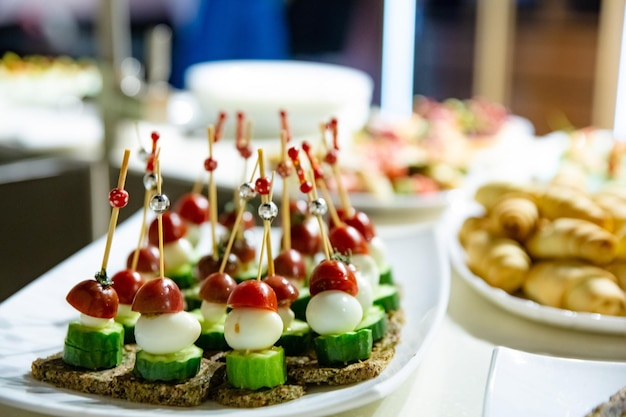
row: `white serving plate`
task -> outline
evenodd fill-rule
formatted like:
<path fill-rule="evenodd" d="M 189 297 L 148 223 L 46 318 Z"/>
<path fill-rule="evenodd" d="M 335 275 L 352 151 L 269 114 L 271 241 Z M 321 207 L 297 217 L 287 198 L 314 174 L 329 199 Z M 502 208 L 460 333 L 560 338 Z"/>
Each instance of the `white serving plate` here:
<path fill-rule="evenodd" d="M 564 358 L 529 353 L 500 346 L 494 349 L 484 398 L 483 417 L 561 417 L 582 417 L 626 385 L 626 362 L 595 361 Z"/>
<path fill-rule="evenodd" d="M 450 278 L 448 264 L 439 234 L 432 228 L 414 227 L 378 227 L 379 235 L 387 242 L 396 281 L 402 286 L 403 299 L 402 304 L 406 317 L 402 338 L 392 361 L 380 376 L 372 380 L 344 387 L 311 389 L 303 398 L 277 406 L 245 410 L 225 408 L 212 401 L 193 408 L 161 407 L 135 403 L 60 389 L 33 379 L 30 374 L 30 367 L 33 360 L 61 351 L 68 322 L 79 314 L 64 300 L 71 287 L 80 281 L 91 277 L 99 270 L 104 250 L 104 239 L 97 240 L 26 287 L 0 305 L 0 401 L 18 408 L 59 416 L 141 417 L 146 416 L 204 416 L 219 417 L 236 415 L 246 417 L 277 416 L 320 416 L 348 410 L 385 397 L 399 387 L 418 366 L 445 314 L 449 293 Z M 108 268 L 111 274 L 125 266 L 126 256 L 132 251 L 142 221 L 139 212 L 117 228 L 114 238 Z"/>
<path fill-rule="evenodd" d="M 626 317 L 611 316 L 592 313 L 576 312 L 542 305 L 530 300 L 513 296 L 502 290 L 491 286 L 470 271 L 466 264 L 465 252 L 458 240 L 457 235 L 463 220 L 472 215 L 481 213 L 481 208 L 476 204 L 458 201 L 445 213 L 443 221 L 448 231 L 448 248 L 452 265 L 463 280 L 487 300 L 509 312 L 527 319 L 555 326 L 572 329 L 592 332 L 614 334 L 626 334 Z"/>

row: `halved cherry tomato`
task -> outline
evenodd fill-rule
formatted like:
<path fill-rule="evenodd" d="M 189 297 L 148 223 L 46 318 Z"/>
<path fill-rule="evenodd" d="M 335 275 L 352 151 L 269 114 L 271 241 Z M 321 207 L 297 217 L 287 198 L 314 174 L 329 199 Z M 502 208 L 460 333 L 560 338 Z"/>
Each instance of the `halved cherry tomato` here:
<path fill-rule="evenodd" d="M 196 266 L 196 277 L 201 281 L 203 280 L 211 274 L 219 271 L 223 258 L 219 257 L 215 258 L 211 254 L 201 257 Z M 224 272 L 232 276 L 236 276 L 239 270 L 240 266 L 237 256 L 231 253 L 228 257 L 225 267 Z"/>
<path fill-rule="evenodd" d="M 286 278 L 282 276 L 274 274 L 264 278 L 263 281 L 264 282 L 271 286 L 275 293 L 277 298 L 278 306 L 288 307 L 298 298 L 299 292 L 295 286 Z"/>
<path fill-rule="evenodd" d="M 230 295 L 237 285 L 237 282 L 229 275 L 225 273 L 215 272 L 206 277 L 200 285 L 199 294 L 202 299 L 210 302 L 217 303 L 226 304 Z"/>
<path fill-rule="evenodd" d="M 237 236 L 234 241 L 231 250 L 232 253 L 236 255 L 240 262 L 245 265 L 251 262 L 256 259 L 256 246 L 251 237 L 248 233 L 244 233 L 242 237 Z"/>
<path fill-rule="evenodd" d="M 273 289 L 266 283 L 259 280 L 254 279 L 240 282 L 229 297 L 228 304 L 232 309 L 241 308 L 253 308 L 264 309 L 277 312 L 278 308 L 278 304 L 276 295 Z"/>
<path fill-rule="evenodd" d="M 132 306 L 132 310 L 144 314 L 153 314 L 172 313 L 179 312 L 184 310 L 184 298 L 179 288 L 174 281 L 168 278 L 161 277 L 146 282 L 136 293 Z"/>
<path fill-rule="evenodd" d="M 369 249 L 366 240 L 357 229 L 347 224 L 343 224 L 330 230 L 328 237 L 332 247 L 337 252 L 343 254 L 369 254 Z"/>
<path fill-rule="evenodd" d="M 159 270 L 160 255 L 158 247 L 153 245 L 147 245 L 147 246 L 139 248 L 139 253 L 138 262 L 136 268 L 137 272 L 158 272 Z M 132 268 L 132 264 L 134 256 L 135 251 L 132 251 L 129 255 L 127 259 L 127 268 Z"/>
<path fill-rule="evenodd" d="M 372 238 L 376 236 L 374 225 L 373 223 L 367 214 L 361 211 L 353 210 L 353 214 L 350 218 L 345 210 L 338 207 L 337 212 L 338 216 L 342 221 L 358 230 L 363 236 L 368 243 Z"/>
<path fill-rule="evenodd" d="M 338 260 L 331 259 L 321 261 L 313 270 L 309 281 L 310 294 L 313 296 L 321 292 L 329 290 L 340 290 L 354 296 L 358 293 L 358 284 L 355 276 L 353 270 L 344 263 Z"/>
<path fill-rule="evenodd" d="M 304 255 L 310 256 L 314 255 L 320 251 L 322 240 L 317 219 L 311 217 L 298 224 L 292 224 L 290 229 L 291 233 L 291 240 L 292 248 Z"/>
<path fill-rule="evenodd" d="M 209 220 L 209 203 L 207 198 L 201 194 L 192 192 L 183 195 L 177 202 L 175 210 L 183 219 L 195 224 L 199 225 Z"/>
<path fill-rule="evenodd" d="M 301 199 L 291 200 L 289 205 L 290 213 L 291 224 L 293 225 L 300 224 L 310 217 L 308 210 L 308 205 L 306 201 Z"/>
<path fill-rule="evenodd" d="M 74 286 L 66 296 L 66 301 L 81 313 L 92 317 L 109 319 L 116 317 L 119 301 L 118 294 L 112 286 L 103 286 L 97 280 L 89 279 L 80 282 Z"/>
<path fill-rule="evenodd" d="M 117 293 L 119 298 L 119 303 L 131 305 L 136 293 L 140 287 L 145 283 L 142 277 L 138 272 L 131 269 L 125 269 L 118 272 L 112 277 L 113 287 Z"/>
<path fill-rule="evenodd" d="M 187 228 L 182 219 L 176 212 L 170 212 L 162 213 L 163 233 L 163 242 L 164 244 L 176 241 L 185 235 L 187 231 Z M 151 223 L 149 227 L 149 241 L 152 245 L 159 246 L 159 241 L 158 218 L 155 218 Z"/>
<path fill-rule="evenodd" d="M 275 273 L 278 275 L 283 276 L 289 279 L 300 280 L 305 280 L 307 275 L 307 271 L 304 259 L 300 252 L 292 248 L 292 249 L 281 251 L 274 259 L 274 263 Z"/>
<path fill-rule="evenodd" d="M 233 227 L 238 213 L 234 210 L 230 210 L 222 213 L 218 218 L 218 222 L 229 230 Z M 242 215 L 241 224 L 244 230 L 252 229 L 256 226 L 256 222 L 253 214 L 249 211 L 245 210 Z"/>

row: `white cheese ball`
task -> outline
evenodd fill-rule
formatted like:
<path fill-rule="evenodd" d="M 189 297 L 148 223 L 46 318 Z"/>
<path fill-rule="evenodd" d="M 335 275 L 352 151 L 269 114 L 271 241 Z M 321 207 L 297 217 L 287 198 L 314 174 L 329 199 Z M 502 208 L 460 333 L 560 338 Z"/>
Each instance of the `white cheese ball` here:
<path fill-rule="evenodd" d="M 203 300 L 201 304 L 200 309 L 202 315 L 206 321 L 212 323 L 216 323 L 222 321 L 225 316 L 227 305 L 224 303 L 219 303 L 211 302 Z"/>
<path fill-rule="evenodd" d="M 282 306 L 283 307 L 278 307 L 278 313 L 283 323 L 283 331 L 287 331 L 290 327 L 292 323 L 295 318 L 295 314 L 291 309 L 290 307 Z"/>
<path fill-rule="evenodd" d="M 226 341 L 231 348 L 235 350 L 261 350 L 271 347 L 281 336 L 283 329 L 283 322 L 279 314 L 270 310 L 254 308 L 238 308 L 230 311 L 227 316 L 224 326 L 224 334 Z"/>
<path fill-rule="evenodd" d="M 311 298 L 306 309 L 306 316 L 307 322 L 313 331 L 321 335 L 338 334 L 353 331 L 362 319 L 363 313 L 361 305 L 357 299 L 344 291 L 336 290 L 328 290 L 317 294 Z"/>
<path fill-rule="evenodd" d="M 372 307 L 374 300 L 374 295 L 372 287 L 368 279 L 363 276 L 359 270 L 354 274 L 357 280 L 358 288 L 358 292 L 355 297 L 359 302 L 362 308 L 364 314 Z"/>
<path fill-rule="evenodd" d="M 369 255 L 363 254 L 359 254 L 350 256 L 350 263 L 355 267 L 356 271 L 360 272 L 363 277 L 369 282 L 371 287 L 375 288 L 379 285 L 380 277 L 380 270 L 375 261 L 374 258 Z"/>
<path fill-rule="evenodd" d="M 384 268 L 387 263 L 387 249 L 385 244 L 383 240 L 378 236 L 374 236 L 368 243 L 368 247 L 370 256 L 374 259 L 377 265 L 380 270 Z"/>
<path fill-rule="evenodd" d="M 202 230 L 201 225 L 192 222 L 186 221 L 187 232 L 185 233 L 185 237 L 193 247 L 197 247 L 200 240 L 202 234 Z"/>
<path fill-rule="evenodd" d="M 79 320 L 81 324 L 87 327 L 98 328 L 102 328 L 108 326 L 115 320 L 111 318 L 100 318 L 87 315 L 81 313 Z"/>
<path fill-rule="evenodd" d="M 135 326 L 135 338 L 138 345 L 144 350 L 149 353 L 156 354 L 165 354 L 174 353 L 184 349 L 192 345 L 197 339 L 201 332 L 201 325 L 197 319 L 187 312 L 183 311 L 182 312 L 157 314 L 151 315 L 142 315 L 138 320 Z"/>
<path fill-rule="evenodd" d="M 182 238 L 164 245 L 163 250 L 163 257 L 167 270 L 176 270 L 183 266 L 192 262 L 194 258 L 194 249 L 190 242 L 186 238 Z"/>

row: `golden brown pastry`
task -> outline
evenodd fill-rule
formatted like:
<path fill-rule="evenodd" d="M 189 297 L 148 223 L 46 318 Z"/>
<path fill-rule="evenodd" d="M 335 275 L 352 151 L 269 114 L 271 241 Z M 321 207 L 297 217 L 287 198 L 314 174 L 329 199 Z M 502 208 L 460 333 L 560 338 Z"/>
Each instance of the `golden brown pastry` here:
<path fill-rule="evenodd" d="M 534 233 L 539 220 L 539 212 L 535 203 L 531 199 L 520 197 L 513 197 L 507 198 L 505 197 L 498 201 L 493 207 L 490 213 L 490 218 L 494 232 L 518 241 L 523 242 Z"/>
<path fill-rule="evenodd" d="M 520 244 L 514 240 L 502 237 L 496 237 L 485 231 L 476 231 L 469 235 L 466 248 L 468 266 L 473 273 L 482 278 L 489 284 L 510 293 L 517 291 L 522 286 L 531 265 L 530 259 Z"/>
<path fill-rule="evenodd" d="M 618 286 L 616 277 L 605 269 L 579 261 L 569 260 L 555 261 L 539 262 L 533 265 L 528 274 L 523 286 L 523 291 L 528 298 L 543 305 L 577 311 L 613 315 L 623 315 L 626 310 L 626 293 Z"/>
<path fill-rule="evenodd" d="M 592 198 L 607 214 L 611 216 L 613 224 L 613 229 L 617 231 L 626 226 L 626 192 L 620 187 L 610 187 L 598 191 Z"/>
<path fill-rule="evenodd" d="M 466 247 L 469 237 L 473 233 L 477 231 L 489 231 L 490 223 L 490 218 L 483 216 L 470 216 L 465 219 L 462 224 L 460 228 L 458 233 L 458 237 L 460 244 L 464 247 Z"/>
<path fill-rule="evenodd" d="M 605 269 L 616 277 L 618 284 L 622 290 L 626 291 L 626 261 L 619 260 L 602 267 Z"/>
<path fill-rule="evenodd" d="M 583 219 L 596 224 L 608 230 L 612 229 L 612 219 L 589 195 L 573 188 L 563 186 L 553 185 L 546 188 L 545 192 L 542 194 L 537 203 L 541 216 L 551 220 L 564 217 Z"/>
<path fill-rule="evenodd" d="M 610 263 L 615 257 L 617 246 L 617 239 L 613 234 L 591 222 L 582 219 L 566 218 L 560 218 L 553 221 L 544 223 L 533 236 L 529 238 L 525 245 L 530 256 L 535 259 L 556 259 L 575 258 L 585 260 L 598 265 Z"/>
<path fill-rule="evenodd" d="M 540 193 L 537 187 L 531 185 L 512 183 L 514 182 L 500 181 L 494 181 L 481 185 L 476 191 L 474 196 L 475 200 L 479 203 L 488 211 L 502 198 L 506 196 L 521 196 L 533 200 L 537 199 Z"/>

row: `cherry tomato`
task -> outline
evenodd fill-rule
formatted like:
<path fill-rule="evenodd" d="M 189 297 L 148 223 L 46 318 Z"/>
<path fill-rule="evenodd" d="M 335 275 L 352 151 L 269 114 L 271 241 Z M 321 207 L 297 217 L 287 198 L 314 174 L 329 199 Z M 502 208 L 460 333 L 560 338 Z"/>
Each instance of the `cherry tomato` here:
<path fill-rule="evenodd" d="M 338 260 L 331 259 L 322 261 L 316 266 L 312 272 L 309 283 L 310 293 L 313 296 L 321 292 L 329 290 L 340 290 L 354 296 L 358 293 L 358 285 L 353 270 L 344 263 Z"/>
<path fill-rule="evenodd" d="M 319 228 L 319 225 L 316 218 L 311 217 L 299 224 L 292 224 L 290 229 L 291 231 L 291 240 L 292 248 L 298 251 L 303 255 L 311 256 L 319 252 L 322 243 L 322 239 Z"/>
<path fill-rule="evenodd" d="M 195 193 L 186 193 L 177 202 L 175 210 L 183 219 L 198 225 L 208 221 L 209 219 L 209 203 L 206 197 L 201 194 Z"/>
<path fill-rule="evenodd" d="M 139 253 L 138 262 L 136 268 L 137 272 L 158 272 L 160 267 L 160 255 L 158 247 L 152 245 L 148 245 L 139 249 Z M 132 268 L 132 264 L 135 252 L 136 251 L 132 251 L 129 255 L 127 259 L 127 268 Z"/>
<path fill-rule="evenodd" d="M 253 308 L 264 309 L 277 312 L 278 304 L 276 295 L 272 287 L 260 280 L 253 279 L 240 282 L 229 297 L 228 304 L 232 309 L 241 308 Z"/>
<path fill-rule="evenodd" d="M 219 216 L 218 222 L 225 227 L 230 230 L 234 225 L 237 215 L 237 211 L 231 210 L 230 211 L 226 211 Z M 254 228 L 256 226 L 256 222 L 254 216 L 251 212 L 246 210 L 242 215 L 241 223 L 242 227 L 246 230 Z"/>
<path fill-rule="evenodd" d="M 119 298 L 119 302 L 123 304 L 132 304 L 136 293 L 138 290 L 144 283 L 142 276 L 136 271 L 129 269 L 125 269 L 118 272 L 112 277 L 113 287 L 117 293 Z"/>
<path fill-rule="evenodd" d="M 213 273 L 219 271 L 223 258 L 219 257 L 215 258 L 210 254 L 201 257 L 196 266 L 196 277 L 201 281 Z M 237 256 L 231 253 L 226 262 L 224 272 L 232 276 L 236 276 L 240 268 Z"/>
<path fill-rule="evenodd" d="M 248 233 L 244 233 L 243 238 L 239 237 L 236 237 L 231 248 L 231 252 L 236 255 L 240 262 L 245 265 L 255 260 L 256 256 L 256 246 L 251 237 Z"/>
<path fill-rule="evenodd" d="M 372 238 L 376 236 L 374 225 L 367 214 L 361 211 L 353 210 L 353 216 L 349 217 L 344 209 L 337 209 L 337 213 L 339 217 L 342 221 L 358 230 L 368 243 Z"/>
<path fill-rule="evenodd" d="M 229 275 L 225 273 L 215 272 L 206 277 L 200 285 L 199 294 L 202 299 L 210 302 L 226 304 L 230 295 L 237 285 L 237 282 Z"/>
<path fill-rule="evenodd" d="M 119 301 L 118 294 L 112 286 L 104 286 L 95 280 L 89 279 L 80 282 L 72 288 L 66 297 L 66 301 L 81 313 L 92 317 L 109 319 L 116 317 Z"/>
<path fill-rule="evenodd" d="M 300 224 L 310 217 L 308 210 L 308 203 L 304 200 L 299 199 L 297 200 L 291 200 L 289 205 L 291 222 L 292 225 Z"/>
<path fill-rule="evenodd" d="M 263 282 L 267 283 L 274 291 L 276 295 L 279 306 L 289 307 L 298 297 L 299 293 L 296 287 L 286 278 L 282 276 L 274 274 L 266 277 L 263 280 Z"/>
<path fill-rule="evenodd" d="M 185 235 L 187 231 L 187 228 L 182 219 L 176 212 L 166 212 L 162 214 L 163 232 L 163 243 L 165 244 L 176 241 Z M 158 247 L 159 243 L 158 229 L 158 220 L 156 217 L 151 223 L 149 227 L 149 243 Z"/>
<path fill-rule="evenodd" d="M 132 306 L 132 310 L 144 314 L 151 314 L 172 313 L 179 312 L 184 310 L 184 299 L 182 294 L 175 282 L 168 278 L 161 277 L 146 282 L 136 293 Z"/>
<path fill-rule="evenodd" d="M 349 225 L 345 224 L 344 225 L 331 229 L 328 235 L 332 248 L 337 252 L 344 254 L 368 254 L 369 250 L 365 239 L 357 229 Z"/>
<path fill-rule="evenodd" d="M 307 275 L 306 265 L 303 256 L 297 250 L 289 249 L 280 252 L 274 259 L 274 266 L 276 274 L 283 276 L 289 279 L 301 280 L 305 280 Z"/>

